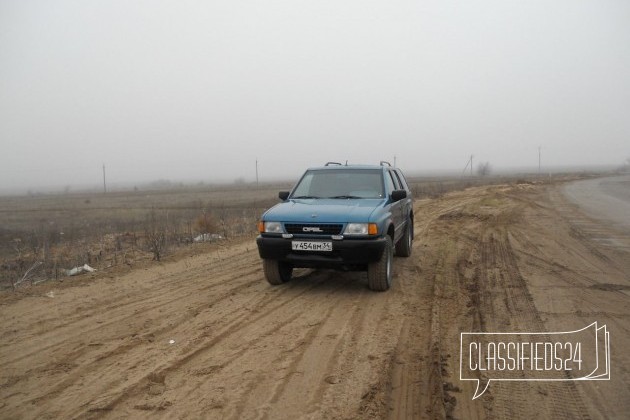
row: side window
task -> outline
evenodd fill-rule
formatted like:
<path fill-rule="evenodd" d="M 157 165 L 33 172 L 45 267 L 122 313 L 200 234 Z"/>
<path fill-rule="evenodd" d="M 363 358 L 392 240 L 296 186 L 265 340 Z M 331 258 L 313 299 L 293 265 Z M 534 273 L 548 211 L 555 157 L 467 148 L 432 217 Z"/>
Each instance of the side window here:
<path fill-rule="evenodd" d="M 388 192 L 389 193 L 397 189 L 397 188 L 392 177 L 392 175 L 390 171 L 387 171 L 386 180 Z"/>
<path fill-rule="evenodd" d="M 398 177 L 399 185 L 401 185 L 401 188 L 406 190 L 409 191 L 409 187 L 404 176 L 400 171 L 401 170 L 396 170 L 395 172 L 397 179 Z"/>
<path fill-rule="evenodd" d="M 394 170 L 390 170 L 390 175 L 391 175 L 395 185 L 396 189 L 402 189 L 403 187 L 395 171 Z"/>

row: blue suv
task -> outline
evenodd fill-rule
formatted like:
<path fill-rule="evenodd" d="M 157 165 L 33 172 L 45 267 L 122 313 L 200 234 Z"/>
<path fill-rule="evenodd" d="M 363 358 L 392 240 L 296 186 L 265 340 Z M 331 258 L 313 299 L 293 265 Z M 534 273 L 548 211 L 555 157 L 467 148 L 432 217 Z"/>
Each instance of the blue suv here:
<path fill-rule="evenodd" d="M 279 198 L 283 201 L 264 213 L 258 225 L 259 235 L 256 240 L 266 279 L 272 286 L 290 281 L 293 268 L 329 268 L 343 270 L 367 270 L 368 284 L 372 290 L 385 291 L 391 286 L 393 255 L 407 257 L 411 255 L 414 232 L 413 223 L 414 218 L 412 193 L 401 171 L 384 162 L 379 165 L 343 165 L 331 161 L 324 166 L 308 169 L 291 191 L 279 192 Z"/>

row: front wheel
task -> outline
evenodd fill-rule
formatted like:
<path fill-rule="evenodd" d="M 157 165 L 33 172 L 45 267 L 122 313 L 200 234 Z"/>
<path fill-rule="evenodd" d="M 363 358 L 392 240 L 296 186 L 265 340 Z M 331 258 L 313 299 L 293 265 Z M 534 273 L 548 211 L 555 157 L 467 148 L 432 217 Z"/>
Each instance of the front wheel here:
<path fill-rule="evenodd" d="M 396 245 L 396 255 L 402 257 L 409 257 L 412 252 L 413 230 L 413 219 L 409 218 L 407 221 L 407 225 L 405 229 L 405 232 Z"/>
<path fill-rule="evenodd" d="M 368 264 L 368 285 L 371 290 L 376 291 L 385 291 L 389 289 L 391 285 L 392 275 L 393 246 L 391 238 L 387 235 L 386 240 L 385 248 L 379 261 Z"/>
<path fill-rule="evenodd" d="M 263 259 L 263 270 L 267 281 L 272 285 L 279 285 L 285 283 L 291 279 L 293 269 L 291 265 L 277 261 L 278 260 Z"/>

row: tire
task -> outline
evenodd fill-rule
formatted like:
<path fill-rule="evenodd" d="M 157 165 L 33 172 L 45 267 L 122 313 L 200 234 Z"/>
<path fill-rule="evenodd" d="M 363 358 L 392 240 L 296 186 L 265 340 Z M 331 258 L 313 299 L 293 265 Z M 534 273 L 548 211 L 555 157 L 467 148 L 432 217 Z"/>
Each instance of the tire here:
<path fill-rule="evenodd" d="M 405 232 L 396 245 L 396 256 L 405 257 L 409 257 L 412 252 L 413 230 L 413 222 L 411 218 L 407 219 L 407 224 Z"/>
<path fill-rule="evenodd" d="M 393 269 L 393 246 L 391 238 L 387 235 L 385 248 L 379 261 L 368 264 L 368 285 L 371 290 L 376 291 L 385 291 L 389 289 L 391 285 Z"/>
<path fill-rule="evenodd" d="M 263 262 L 263 269 L 265 276 L 266 280 L 272 285 L 280 285 L 284 283 L 290 281 L 293 269 L 289 264 L 283 263 L 276 260 L 264 259 Z"/>

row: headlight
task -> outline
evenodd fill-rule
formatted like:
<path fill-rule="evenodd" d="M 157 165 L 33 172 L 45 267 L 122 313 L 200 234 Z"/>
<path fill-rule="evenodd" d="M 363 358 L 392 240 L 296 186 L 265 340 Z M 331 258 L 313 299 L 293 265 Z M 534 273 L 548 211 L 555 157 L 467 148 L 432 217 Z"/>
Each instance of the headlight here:
<path fill-rule="evenodd" d="M 344 231 L 344 235 L 373 235 L 377 234 L 378 229 L 376 224 L 372 223 L 348 223 Z"/>
<path fill-rule="evenodd" d="M 259 232 L 262 233 L 283 233 L 282 223 L 278 222 L 260 222 L 259 225 Z"/>

